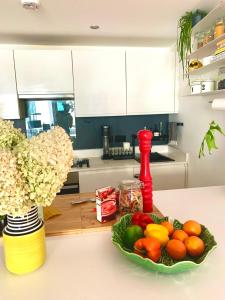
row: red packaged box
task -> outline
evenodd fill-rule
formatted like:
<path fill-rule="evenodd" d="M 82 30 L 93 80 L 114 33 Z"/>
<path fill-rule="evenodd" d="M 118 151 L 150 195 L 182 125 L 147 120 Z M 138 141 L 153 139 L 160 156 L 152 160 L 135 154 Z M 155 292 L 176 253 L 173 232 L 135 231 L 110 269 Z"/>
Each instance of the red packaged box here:
<path fill-rule="evenodd" d="M 115 219 L 118 206 L 118 192 L 112 187 L 110 186 L 102 188 L 96 190 L 96 204 L 97 220 L 102 223 Z"/>

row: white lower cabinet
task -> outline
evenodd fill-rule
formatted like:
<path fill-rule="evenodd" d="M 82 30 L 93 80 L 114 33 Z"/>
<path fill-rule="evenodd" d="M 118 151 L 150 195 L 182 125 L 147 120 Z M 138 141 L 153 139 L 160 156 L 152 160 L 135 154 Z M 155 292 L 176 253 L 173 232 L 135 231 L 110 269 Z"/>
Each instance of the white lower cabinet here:
<path fill-rule="evenodd" d="M 132 167 L 130 168 L 116 169 L 112 169 L 89 171 L 85 171 L 79 172 L 79 181 L 80 193 L 95 192 L 96 188 L 101 188 L 106 186 L 110 186 L 117 187 L 120 182 L 125 179 L 133 179 L 133 169 Z"/>
<path fill-rule="evenodd" d="M 156 165 L 158 166 L 151 165 L 151 170 L 150 168 L 152 179 L 153 187 L 153 191 L 161 190 L 186 188 L 186 183 L 187 165 L 185 164 L 174 165 L 172 164 L 170 165 Z M 134 169 L 134 174 L 138 174 L 140 171 L 139 167 Z"/>
<path fill-rule="evenodd" d="M 129 168 L 118 169 L 94 170 L 92 171 L 90 170 L 79 172 L 79 179 L 80 193 L 95 192 L 96 188 L 102 188 L 100 187 L 110 186 L 117 187 L 119 183 L 123 180 L 128 179 L 134 179 L 135 175 L 140 173 L 140 167 L 131 167 Z M 151 165 L 151 172 L 153 184 L 153 191 L 160 190 L 186 188 L 186 182 L 187 166 L 184 162 L 184 164 L 172 165 L 174 164 L 166 165 Z"/>

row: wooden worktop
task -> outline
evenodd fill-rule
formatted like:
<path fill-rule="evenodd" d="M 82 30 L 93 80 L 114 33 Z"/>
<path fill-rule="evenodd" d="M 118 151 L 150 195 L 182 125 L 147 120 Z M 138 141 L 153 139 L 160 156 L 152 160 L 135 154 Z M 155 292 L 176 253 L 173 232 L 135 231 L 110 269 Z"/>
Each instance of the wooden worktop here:
<path fill-rule="evenodd" d="M 85 232 L 100 231 L 111 230 L 111 226 L 121 217 L 117 216 L 117 220 L 115 220 L 101 224 L 101 223 L 97 221 L 96 216 L 95 206 L 95 202 L 89 202 L 73 205 L 71 205 L 71 201 L 90 198 L 94 198 L 96 196 L 92 193 L 85 193 L 83 194 L 79 194 L 61 195 L 57 196 L 53 203 L 52 207 L 56 208 L 60 211 L 61 215 L 55 216 L 45 221 L 45 230 L 47 236 L 60 235 L 80 233 Z M 158 209 L 154 207 L 154 213 L 159 216 L 163 216 Z"/>

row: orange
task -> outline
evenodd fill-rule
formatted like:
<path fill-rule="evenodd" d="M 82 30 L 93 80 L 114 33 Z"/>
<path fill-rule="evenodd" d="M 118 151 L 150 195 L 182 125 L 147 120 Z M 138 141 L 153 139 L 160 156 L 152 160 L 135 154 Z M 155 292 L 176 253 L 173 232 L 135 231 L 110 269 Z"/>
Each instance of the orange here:
<path fill-rule="evenodd" d="M 182 260 L 186 255 L 186 248 L 183 242 L 180 241 L 175 239 L 170 239 L 172 240 L 169 240 L 166 246 L 166 250 L 169 256 L 176 260 Z"/>
<path fill-rule="evenodd" d="M 185 239 L 189 237 L 188 236 L 187 233 L 182 230 L 175 230 L 172 236 L 173 239 L 180 240 L 182 242 L 184 242 Z"/>
<path fill-rule="evenodd" d="M 174 230 L 174 229 L 173 225 L 169 222 L 168 221 L 164 221 L 160 223 L 162 224 L 161 225 L 167 228 L 168 232 L 169 232 L 169 236 L 173 234 Z"/>
<path fill-rule="evenodd" d="M 186 222 L 183 225 L 183 230 L 190 236 L 194 235 L 195 236 L 199 236 L 201 232 L 201 225 L 197 222 L 193 220 L 190 220 Z"/>
<path fill-rule="evenodd" d="M 185 244 L 187 251 L 188 254 L 194 257 L 196 256 L 200 256 L 204 251 L 205 247 L 204 242 L 198 237 L 194 236 L 190 236 L 185 240 Z"/>

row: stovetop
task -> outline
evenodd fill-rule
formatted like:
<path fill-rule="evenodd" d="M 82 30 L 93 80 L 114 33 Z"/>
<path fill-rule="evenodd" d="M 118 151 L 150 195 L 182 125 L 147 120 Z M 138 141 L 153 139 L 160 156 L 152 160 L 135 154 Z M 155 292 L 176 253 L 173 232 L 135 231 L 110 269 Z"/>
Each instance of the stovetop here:
<path fill-rule="evenodd" d="M 116 154 L 118 155 L 102 156 L 103 161 L 104 160 L 111 160 L 109 159 L 117 160 L 134 159 L 138 162 L 140 162 L 140 155 L 138 154 L 136 154 L 134 158 L 133 154 Z M 150 162 L 159 162 L 174 161 L 174 159 L 168 157 L 161 154 L 157 152 L 151 152 L 150 157 Z"/>
<path fill-rule="evenodd" d="M 174 161 L 174 159 L 168 157 L 158 153 L 159 152 L 151 152 L 150 155 L 150 162 L 159 162 Z M 138 162 L 140 162 L 140 155 L 135 155 L 135 160 Z"/>

